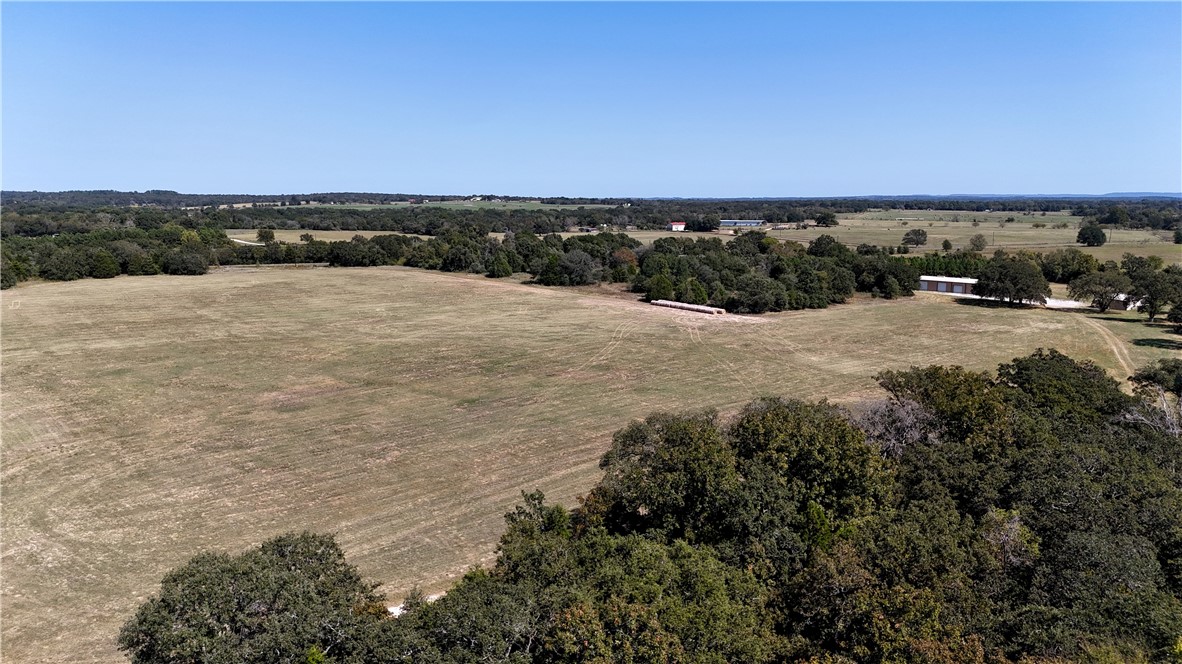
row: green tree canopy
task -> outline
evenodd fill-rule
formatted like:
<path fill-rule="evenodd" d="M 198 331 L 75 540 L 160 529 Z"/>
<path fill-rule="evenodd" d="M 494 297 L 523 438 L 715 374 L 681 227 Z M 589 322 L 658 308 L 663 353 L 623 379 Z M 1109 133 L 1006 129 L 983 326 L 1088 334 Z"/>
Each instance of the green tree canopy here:
<path fill-rule="evenodd" d="M 999 299 L 1011 303 L 1044 303 L 1051 293 L 1049 285 L 1040 268 L 1034 262 L 1017 257 L 1000 255 L 991 259 L 982 270 L 974 289 L 974 293 L 982 297 Z"/>
<path fill-rule="evenodd" d="M 1105 244 L 1107 238 L 1102 228 L 1095 224 L 1085 224 L 1079 231 L 1077 235 L 1076 242 L 1091 247 L 1096 247 Z"/>
<path fill-rule="evenodd" d="M 1132 281 L 1125 275 L 1112 271 L 1105 272 L 1094 272 L 1077 278 L 1070 283 L 1068 289 L 1069 296 L 1077 301 L 1089 302 L 1100 312 L 1106 312 L 1118 295 L 1127 294 L 1132 290 Z"/>
<path fill-rule="evenodd" d="M 179 662 L 246 663 L 302 662 L 311 648 L 343 660 L 362 638 L 363 631 L 387 613 L 382 598 L 363 580 L 331 537 L 305 533 L 283 535 L 241 555 L 201 554 L 164 577 L 159 594 L 144 603 L 119 634 L 119 646 L 137 664 L 159 664 Z"/>
<path fill-rule="evenodd" d="M 921 246 L 927 244 L 927 234 L 926 230 L 920 229 L 911 229 L 906 232 L 903 237 L 902 242 L 904 245 L 913 246 Z"/>

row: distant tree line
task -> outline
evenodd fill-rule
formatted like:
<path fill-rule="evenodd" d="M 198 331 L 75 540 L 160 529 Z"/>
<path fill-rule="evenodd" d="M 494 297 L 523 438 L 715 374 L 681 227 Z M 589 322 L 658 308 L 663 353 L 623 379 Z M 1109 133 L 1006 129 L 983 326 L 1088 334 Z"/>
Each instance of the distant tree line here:
<path fill-rule="evenodd" d="M 1177 661 L 1182 655 L 1182 469 L 1177 397 L 1182 396 L 1182 361 L 1164 360 L 1136 372 L 1136 395 L 1128 395 L 1096 365 L 1041 350 L 1001 366 L 995 375 L 942 366 L 883 372 L 877 378 L 887 398 L 851 408 L 768 397 L 754 400 L 729 420 L 712 411 L 652 415 L 618 430 L 600 463 L 604 476 L 574 510 L 548 503 L 532 492 L 507 518 L 494 566 L 472 570 L 434 603 L 413 592 L 394 618 L 329 536 L 287 534 L 239 556 L 204 553 L 165 576 L 160 587 L 125 623 L 117 642 L 135 664 L 255 662 L 922 662 L 955 663 Z"/>
<path fill-rule="evenodd" d="M 689 230 L 706 231 L 717 229 L 719 219 L 758 219 L 773 224 L 813 221 L 820 226 L 836 226 L 838 213 L 855 213 L 887 206 L 903 209 L 993 210 L 1056 211 L 1070 206 L 1071 201 L 1023 200 L 895 199 L 682 200 L 550 199 L 546 201 L 571 205 L 610 205 L 606 207 L 503 209 L 487 207 L 457 208 L 417 205 L 363 209 L 298 205 L 301 201 L 374 204 L 422 200 L 405 194 L 315 194 L 282 199 L 283 205 L 273 205 L 276 197 L 210 196 L 187 199 L 174 192 L 157 192 L 161 198 L 175 203 L 136 207 L 120 192 L 61 192 L 53 195 L 34 192 L 7 192 L 0 222 L 0 234 L 28 236 L 131 226 L 148 229 L 171 222 L 190 227 L 252 228 L 267 227 L 292 229 L 385 231 L 435 235 L 448 228 L 486 232 L 529 231 L 538 234 L 560 232 L 572 227 L 663 230 L 671 221 L 685 221 Z M 1182 228 L 1182 200 L 1156 199 L 1096 207 L 1097 203 L 1079 203 L 1072 212 L 1087 216 L 1085 226 L 1162 229 Z M 915 228 L 904 243 L 917 247 L 927 241 Z M 253 202 L 260 207 L 223 207 L 230 203 Z M 460 197 L 431 197 L 436 202 Z"/>

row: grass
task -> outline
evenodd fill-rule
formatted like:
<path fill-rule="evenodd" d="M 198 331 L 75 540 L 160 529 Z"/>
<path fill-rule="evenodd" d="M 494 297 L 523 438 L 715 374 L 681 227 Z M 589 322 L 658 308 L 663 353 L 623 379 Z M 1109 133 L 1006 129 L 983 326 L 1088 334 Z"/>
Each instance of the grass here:
<path fill-rule="evenodd" d="M 311 234 L 316 240 L 331 241 L 347 241 L 358 235 L 369 238 L 378 235 L 385 235 L 396 234 L 391 231 L 371 231 L 359 230 L 355 231 L 335 230 L 283 229 L 274 231 L 276 240 L 283 242 L 294 243 L 301 242 L 300 235 Z M 253 242 L 257 242 L 257 229 L 227 229 L 226 233 L 229 238 Z M 425 238 L 429 236 L 417 236 Z"/>
<path fill-rule="evenodd" d="M 1128 230 L 1108 230 L 1109 241 L 1101 247 L 1082 247 L 1075 240 L 1081 218 L 1071 216 L 1068 211 L 1055 213 L 1026 215 L 1015 212 L 965 212 L 941 210 L 893 210 L 840 215 L 838 227 L 824 228 L 813 227 L 801 230 L 767 230 L 768 234 L 779 239 L 792 240 L 805 244 L 823 234 L 829 234 L 852 248 L 863 243 L 881 246 L 899 245 L 905 232 L 917 228 L 928 231 L 927 245 L 911 250 L 914 255 L 939 250 L 945 238 L 957 249 L 967 248 L 970 238 L 977 234 L 985 235 L 989 242 L 986 255 L 999 248 L 1012 252 L 1027 250 L 1043 253 L 1063 248 L 1074 247 L 1093 255 L 1101 261 L 1120 261 L 1125 252 L 1140 256 L 1158 255 L 1168 263 L 1182 264 L 1182 245 L 1172 244 L 1172 231 Z M 276 231 L 277 240 L 297 242 L 302 233 L 311 232 L 318 240 L 347 240 L 358 234 L 368 237 L 389 232 L 361 231 Z M 725 243 L 735 236 L 716 233 L 675 232 L 663 230 L 642 230 L 626 232 L 647 245 L 662 237 L 720 237 Z M 255 230 L 227 230 L 231 238 L 255 241 Z M 1067 222 L 1068 227 L 1057 229 L 1051 226 Z M 580 233 L 561 233 L 565 238 Z M 483 205 L 484 201 L 467 203 L 473 205 Z M 1035 229 L 1035 223 L 1046 225 Z"/>
<path fill-rule="evenodd" d="M 773 237 L 806 243 L 826 232 L 851 247 L 863 243 L 882 246 L 899 245 L 907 230 L 920 229 L 927 231 L 927 246 L 913 249 L 913 253 L 939 249 L 946 238 L 955 249 L 966 248 L 971 237 L 980 233 L 989 240 L 988 254 L 998 248 L 1013 251 L 1027 249 L 1038 252 L 1046 252 L 1065 247 L 1074 247 L 1096 256 L 1100 260 L 1119 260 L 1125 252 L 1137 255 L 1157 255 L 1170 262 L 1182 263 L 1182 246 L 1172 244 L 1172 231 L 1128 230 L 1108 230 L 1109 240 L 1103 247 L 1083 247 L 1075 242 L 1080 218 L 1065 213 L 1025 216 L 1020 213 L 1004 212 L 981 213 L 942 211 L 897 211 L 871 212 L 852 215 L 840 215 L 838 227 L 769 231 Z M 1067 228 L 1056 229 L 1051 226 L 1064 222 L 1069 224 Z M 1035 223 L 1047 224 L 1042 228 L 1034 228 Z M 1004 223 L 1011 216 L 1015 222 Z M 975 219 L 979 226 L 971 225 Z"/>
<path fill-rule="evenodd" d="M 543 489 L 550 499 L 571 505 L 599 479 L 597 463 L 615 429 L 652 411 L 715 407 L 729 412 L 760 393 L 843 401 L 879 394 L 871 376 L 882 369 L 941 363 L 985 370 L 1044 346 L 1098 362 L 1116 376 L 1128 375 L 1125 365 L 1176 355 L 1179 337 L 1130 314 L 1104 316 L 1033 309 L 988 309 L 929 294 L 894 302 L 860 299 L 846 306 L 760 317 L 706 316 L 645 305 L 611 288 L 549 289 L 500 280 L 399 268 L 331 269 L 230 269 L 200 277 L 142 277 L 24 284 L 2 295 L 3 360 L 3 619 L 1 660 L 15 662 L 122 661 L 113 645 L 119 627 L 167 572 L 201 550 L 239 551 L 289 529 L 336 532 L 350 559 L 397 602 L 416 583 L 429 592 L 442 590 L 471 565 L 491 562 L 505 514 L 524 490 Z"/>

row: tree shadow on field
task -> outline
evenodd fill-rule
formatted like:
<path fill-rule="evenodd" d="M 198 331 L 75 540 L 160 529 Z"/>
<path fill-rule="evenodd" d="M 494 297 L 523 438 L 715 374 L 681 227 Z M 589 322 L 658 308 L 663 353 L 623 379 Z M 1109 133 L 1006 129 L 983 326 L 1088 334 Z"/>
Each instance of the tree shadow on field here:
<path fill-rule="evenodd" d="M 1035 305 L 1024 303 L 1011 303 L 998 300 L 990 300 L 971 298 L 955 298 L 955 302 L 960 305 L 971 306 L 985 308 L 1018 309 L 1031 309 L 1036 308 Z"/>
<path fill-rule="evenodd" d="M 1168 350 L 1178 351 L 1182 351 L 1182 342 L 1167 339 L 1147 338 L 1133 339 L 1132 344 L 1138 346 L 1150 347 Z"/>
<path fill-rule="evenodd" d="M 1113 313 L 1103 314 L 1094 313 L 1088 316 L 1093 319 L 1108 322 L 1137 323 L 1143 323 L 1148 320 L 1134 314 L 1130 318 L 1128 313 L 1123 311 L 1111 312 Z"/>

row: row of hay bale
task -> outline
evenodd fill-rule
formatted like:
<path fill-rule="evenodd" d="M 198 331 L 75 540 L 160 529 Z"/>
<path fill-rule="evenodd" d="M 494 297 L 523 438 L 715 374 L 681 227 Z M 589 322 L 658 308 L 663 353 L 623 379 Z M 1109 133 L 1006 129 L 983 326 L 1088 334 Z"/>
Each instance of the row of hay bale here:
<path fill-rule="evenodd" d="M 666 300 L 655 300 L 650 303 L 655 305 L 709 314 L 726 314 L 725 309 L 703 305 L 698 305 Z"/>

